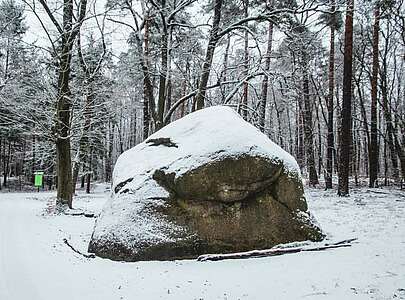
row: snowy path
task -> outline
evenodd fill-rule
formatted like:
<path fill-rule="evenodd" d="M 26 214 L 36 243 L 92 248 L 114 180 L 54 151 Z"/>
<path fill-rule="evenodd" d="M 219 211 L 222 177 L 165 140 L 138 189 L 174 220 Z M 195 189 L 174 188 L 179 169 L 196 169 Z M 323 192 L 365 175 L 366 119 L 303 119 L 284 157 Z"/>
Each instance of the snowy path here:
<path fill-rule="evenodd" d="M 0 276 L 3 280 L 0 281 L 0 299 L 23 299 L 25 293 L 29 290 L 31 299 L 40 299 L 38 289 L 32 281 L 30 277 L 32 270 L 28 268 L 33 266 L 29 263 L 30 257 L 29 255 L 31 248 L 37 246 L 32 235 L 26 235 L 23 228 L 35 226 L 35 218 L 31 218 L 32 211 L 24 207 L 24 200 L 20 199 L 14 201 L 2 201 L 0 212 L 0 238 L 1 242 L 0 247 Z"/>
<path fill-rule="evenodd" d="M 42 215 L 53 194 L 47 193 L 0 193 L 0 300 L 39 300 L 58 299 L 65 300 L 174 299 L 405 299 L 405 192 L 396 190 L 354 190 L 351 198 L 337 198 L 334 193 L 311 189 L 308 192 L 310 207 L 323 228 L 333 240 L 358 237 L 359 241 L 351 247 L 313 253 L 303 253 L 267 258 L 200 263 L 193 261 L 122 263 L 99 259 L 86 259 L 72 252 L 63 242 L 63 238 L 68 238 L 80 251 L 85 251 L 92 229 L 94 220 L 85 217 Z M 80 195 L 75 202 L 78 207 L 99 211 L 106 197 L 101 191 L 90 196 Z"/>
<path fill-rule="evenodd" d="M 58 232 L 58 228 L 50 226 L 48 219 L 40 217 L 46 203 L 35 198 L 36 194 L 0 194 L 0 200 L 0 268 L 0 300 L 24 299 L 37 300 L 50 299 L 64 290 L 69 294 L 67 287 L 73 278 L 69 265 L 65 264 L 60 265 L 59 256 L 53 255 L 52 248 L 56 248 L 55 240 L 51 239 Z M 41 198 L 47 194 L 40 194 Z"/>

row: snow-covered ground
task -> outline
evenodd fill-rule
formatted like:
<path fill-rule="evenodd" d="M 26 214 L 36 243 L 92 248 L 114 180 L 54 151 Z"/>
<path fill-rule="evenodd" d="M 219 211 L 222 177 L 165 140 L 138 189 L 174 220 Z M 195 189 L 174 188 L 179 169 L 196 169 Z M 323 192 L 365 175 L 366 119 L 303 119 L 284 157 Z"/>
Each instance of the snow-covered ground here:
<path fill-rule="evenodd" d="M 183 261 L 122 263 L 97 258 L 87 259 L 73 251 L 62 241 L 65 237 L 78 250 L 86 252 L 95 219 L 82 216 L 57 215 L 52 213 L 55 194 L 50 192 L 32 193 L 0 193 L 0 300 L 62 300 L 167 299 L 405 299 L 405 192 L 394 189 L 362 189 L 353 190 L 350 198 L 335 197 L 335 191 L 325 191 L 314 189 L 307 189 L 309 207 L 330 239 L 334 241 L 355 237 L 359 240 L 350 247 L 316 252 L 305 252 L 274 257 L 210 262 Z M 75 199 L 74 206 L 99 213 L 107 197 L 105 186 L 101 185 L 90 195 L 80 194 Z"/>

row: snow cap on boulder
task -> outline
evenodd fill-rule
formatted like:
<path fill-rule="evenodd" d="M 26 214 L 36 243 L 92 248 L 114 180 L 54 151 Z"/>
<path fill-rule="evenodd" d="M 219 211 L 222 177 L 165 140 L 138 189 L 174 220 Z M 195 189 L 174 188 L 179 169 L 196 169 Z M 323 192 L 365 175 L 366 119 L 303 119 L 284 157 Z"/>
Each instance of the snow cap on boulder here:
<path fill-rule="evenodd" d="M 183 258 L 191 258 L 207 252 L 233 252 L 268 248 L 280 243 L 307 240 L 321 240 L 323 235 L 308 212 L 299 168 L 295 159 L 252 125 L 244 121 L 233 109 L 223 106 L 216 106 L 194 112 L 168 125 L 150 136 L 147 140 L 122 154 L 118 159 L 114 169 L 112 194 L 97 220 L 88 251 L 116 260 L 159 260 Z"/>

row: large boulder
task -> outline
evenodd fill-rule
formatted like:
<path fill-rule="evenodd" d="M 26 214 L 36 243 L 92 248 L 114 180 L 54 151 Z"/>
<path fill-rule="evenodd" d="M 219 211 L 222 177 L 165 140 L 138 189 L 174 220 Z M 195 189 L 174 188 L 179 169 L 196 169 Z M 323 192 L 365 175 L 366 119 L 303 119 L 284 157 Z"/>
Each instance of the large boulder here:
<path fill-rule="evenodd" d="M 204 253 L 222 253 L 269 248 L 277 244 L 307 240 L 319 241 L 324 237 L 308 211 L 299 168 L 294 158 L 274 143 L 253 126 L 246 122 L 230 107 L 217 106 L 198 111 L 170 124 L 149 137 L 146 141 L 123 153 L 119 158 L 114 169 L 112 194 L 97 220 L 88 250 L 99 256 L 117 260 L 135 261 L 140 260 L 162 260 L 184 258 L 192 258 Z"/>

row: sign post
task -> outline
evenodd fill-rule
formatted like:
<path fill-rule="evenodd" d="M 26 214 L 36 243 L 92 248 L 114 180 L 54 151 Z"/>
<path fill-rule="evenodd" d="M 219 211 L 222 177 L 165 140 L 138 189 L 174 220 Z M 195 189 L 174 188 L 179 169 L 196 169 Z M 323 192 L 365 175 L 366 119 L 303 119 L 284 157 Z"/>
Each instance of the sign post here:
<path fill-rule="evenodd" d="M 37 171 L 35 172 L 34 173 L 35 177 L 34 178 L 34 186 L 38 188 L 38 193 L 40 189 L 40 188 L 43 184 L 43 180 L 44 172 L 42 171 Z"/>

